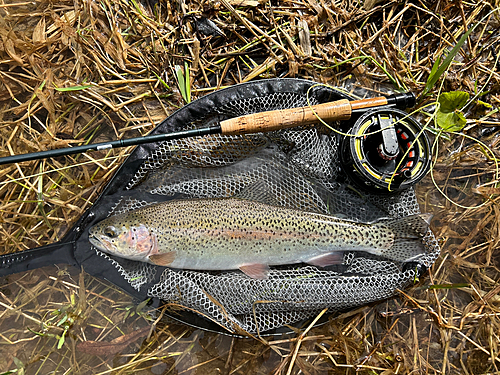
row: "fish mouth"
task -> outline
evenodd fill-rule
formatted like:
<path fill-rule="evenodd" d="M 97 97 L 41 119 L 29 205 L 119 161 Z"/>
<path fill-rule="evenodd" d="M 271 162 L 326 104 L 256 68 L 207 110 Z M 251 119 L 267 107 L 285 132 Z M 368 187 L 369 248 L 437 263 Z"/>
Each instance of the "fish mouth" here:
<path fill-rule="evenodd" d="M 105 252 L 109 252 L 109 250 L 101 240 L 100 238 L 95 235 L 91 233 L 89 233 L 89 239 L 90 243 L 98 249 Z"/>

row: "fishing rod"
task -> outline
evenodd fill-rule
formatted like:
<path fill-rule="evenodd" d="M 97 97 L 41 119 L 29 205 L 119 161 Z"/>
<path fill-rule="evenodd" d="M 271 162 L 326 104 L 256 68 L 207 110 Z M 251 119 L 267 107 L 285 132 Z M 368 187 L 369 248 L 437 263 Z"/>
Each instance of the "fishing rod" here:
<path fill-rule="evenodd" d="M 269 111 L 246 115 L 222 121 L 218 125 L 197 129 L 161 134 L 126 139 L 44 151 L 10 156 L 0 158 L 0 165 L 82 153 L 93 150 L 97 151 L 163 141 L 174 140 L 192 137 L 217 134 L 230 135 L 238 135 L 272 131 L 310 124 L 318 122 L 318 118 L 327 122 L 349 120 L 353 114 L 361 114 L 373 109 L 384 107 L 394 107 L 402 109 L 413 107 L 415 103 L 415 97 L 412 92 L 394 94 L 389 96 L 350 101 L 346 99 L 309 106 Z"/>

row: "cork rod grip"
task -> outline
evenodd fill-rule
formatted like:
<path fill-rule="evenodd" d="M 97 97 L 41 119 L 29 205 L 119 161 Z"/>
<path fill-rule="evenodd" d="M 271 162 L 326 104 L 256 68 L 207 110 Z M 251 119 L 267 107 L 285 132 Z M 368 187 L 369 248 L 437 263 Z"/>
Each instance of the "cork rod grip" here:
<path fill-rule="evenodd" d="M 388 101 L 386 97 L 375 97 L 377 98 L 372 98 L 359 100 L 355 100 L 350 102 L 352 110 L 366 109 L 388 105 Z"/>
<path fill-rule="evenodd" d="M 222 134 L 236 135 L 260 132 L 266 132 L 310 124 L 319 122 L 314 112 L 325 121 L 348 120 L 351 116 L 351 107 L 350 103 L 346 98 L 338 101 L 320 104 L 312 106 L 314 113 L 309 106 L 287 109 L 270 111 L 246 115 L 223 121 L 220 123 Z"/>

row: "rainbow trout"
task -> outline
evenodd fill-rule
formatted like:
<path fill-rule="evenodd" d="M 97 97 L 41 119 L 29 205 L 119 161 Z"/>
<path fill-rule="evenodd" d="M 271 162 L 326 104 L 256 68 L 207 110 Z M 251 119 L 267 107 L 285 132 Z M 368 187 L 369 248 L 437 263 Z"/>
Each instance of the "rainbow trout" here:
<path fill-rule="evenodd" d="M 342 262 L 342 251 L 363 251 L 396 261 L 403 262 L 413 260 L 426 251 L 421 240 L 427 230 L 431 216 L 427 214 L 414 215 L 399 219 L 386 219 L 371 223 L 359 223 L 330 216 L 234 198 L 210 199 L 174 200 L 148 206 L 140 209 L 109 217 L 93 226 L 89 232 L 90 242 L 100 250 L 125 258 L 180 269 L 203 270 L 226 270 L 239 269 L 249 276 L 258 279 L 265 279 L 270 265 L 282 265 L 302 262 L 322 267 Z"/>

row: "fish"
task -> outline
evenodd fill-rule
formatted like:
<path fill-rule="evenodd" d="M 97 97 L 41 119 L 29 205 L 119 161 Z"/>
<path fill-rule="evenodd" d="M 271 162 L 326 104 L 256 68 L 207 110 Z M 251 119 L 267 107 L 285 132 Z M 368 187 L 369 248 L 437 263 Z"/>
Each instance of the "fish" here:
<path fill-rule="evenodd" d="M 98 250 L 124 258 L 177 269 L 212 271 L 221 270 L 240 270 L 254 279 L 266 279 L 271 266 L 305 263 L 321 267 L 342 263 L 344 251 L 361 251 L 399 262 L 407 262 L 416 259 L 426 252 L 422 239 L 429 227 L 431 214 L 418 214 L 396 219 L 383 219 L 370 223 L 362 223 L 338 218 L 333 216 L 261 203 L 234 197 L 230 198 L 175 200 L 154 204 L 135 210 L 110 216 L 89 228 L 89 240 Z"/>

